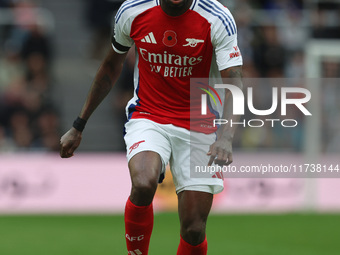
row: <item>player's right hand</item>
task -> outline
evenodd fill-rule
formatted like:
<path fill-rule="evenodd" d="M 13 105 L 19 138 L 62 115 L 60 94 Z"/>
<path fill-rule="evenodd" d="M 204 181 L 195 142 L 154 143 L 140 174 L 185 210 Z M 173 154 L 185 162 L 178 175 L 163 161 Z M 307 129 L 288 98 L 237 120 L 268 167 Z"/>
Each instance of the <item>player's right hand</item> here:
<path fill-rule="evenodd" d="M 72 128 L 61 137 L 60 142 L 60 156 L 63 158 L 69 158 L 73 156 L 74 155 L 74 151 L 77 149 L 80 144 L 82 137 L 82 132 L 79 131 L 72 127 Z"/>

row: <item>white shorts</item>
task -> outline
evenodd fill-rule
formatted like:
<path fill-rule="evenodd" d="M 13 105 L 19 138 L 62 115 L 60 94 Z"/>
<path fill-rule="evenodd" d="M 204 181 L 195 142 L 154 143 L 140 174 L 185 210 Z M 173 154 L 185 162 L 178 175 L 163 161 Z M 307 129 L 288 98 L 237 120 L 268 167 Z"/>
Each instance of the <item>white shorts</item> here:
<path fill-rule="evenodd" d="M 190 146 L 192 149 L 192 144 L 190 145 L 190 131 L 186 129 L 169 124 L 159 124 L 150 120 L 144 119 L 132 119 L 125 124 L 126 134 L 124 138 L 126 143 L 128 161 L 136 154 L 143 151 L 152 151 L 157 153 L 160 155 L 163 165 L 162 173 L 164 174 L 166 166 L 169 163 L 177 193 L 185 190 L 200 191 L 215 194 L 223 191 L 223 180 L 218 178 L 214 178 L 211 176 L 203 178 L 192 178 L 190 175 Z M 209 149 L 209 147 L 216 139 L 216 134 L 210 134 L 205 136 L 204 134 L 206 143 L 204 146 L 200 145 L 195 147 L 196 155 L 198 150 L 199 157 L 195 156 L 195 161 L 199 160 L 201 165 L 207 165 L 210 157 L 206 155 Z"/>

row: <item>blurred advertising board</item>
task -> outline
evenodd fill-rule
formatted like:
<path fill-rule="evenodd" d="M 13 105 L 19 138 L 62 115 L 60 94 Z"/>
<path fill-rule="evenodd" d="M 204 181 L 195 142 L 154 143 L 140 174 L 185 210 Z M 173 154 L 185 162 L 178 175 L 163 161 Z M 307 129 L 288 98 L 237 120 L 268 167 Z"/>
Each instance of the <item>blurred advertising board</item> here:
<path fill-rule="evenodd" d="M 0 154 L 0 214 L 44 213 L 122 213 L 131 187 L 126 157 L 123 153 L 79 153 L 69 159 L 62 159 L 56 154 L 29 153 L 31 154 Z M 228 178 L 228 173 L 224 175 L 225 188 L 223 192 L 215 196 L 213 210 L 218 213 L 239 212 L 245 213 L 262 212 L 328 211 L 340 211 L 340 180 L 335 173 L 330 177 L 320 175 L 315 171 L 308 169 L 308 175 L 295 176 L 271 175 L 261 173 L 256 175 L 251 174 Z M 260 166 L 261 160 L 263 169 L 273 168 L 281 169 L 277 162 L 289 162 L 288 166 L 298 169 L 304 157 L 298 154 L 272 153 L 263 154 L 253 153 L 236 153 L 233 164 L 237 170 L 244 166 Z M 155 211 L 173 211 L 177 209 L 177 199 L 170 172 L 168 167 L 165 180 L 158 188 L 154 202 Z M 332 158 L 319 159 L 321 166 L 338 159 L 335 154 Z M 266 163 L 267 168 L 263 168 Z"/>

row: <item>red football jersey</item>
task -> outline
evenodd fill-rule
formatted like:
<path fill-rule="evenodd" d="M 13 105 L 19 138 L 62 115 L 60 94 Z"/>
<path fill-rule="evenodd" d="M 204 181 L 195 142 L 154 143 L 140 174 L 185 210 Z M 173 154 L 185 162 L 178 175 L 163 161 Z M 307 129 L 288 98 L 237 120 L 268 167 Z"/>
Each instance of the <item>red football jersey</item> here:
<path fill-rule="evenodd" d="M 126 109 L 128 119 L 135 118 L 146 118 L 161 124 L 169 124 L 205 133 L 211 133 L 217 130 L 206 123 L 212 123 L 212 119 L 216 118 L 215 114 L 210 112 L 200 120 L 201 125 L 190 125 L 190 78 L 199 78 L 218 77 L 219 71 L 232 66 L 242 65 L 242 58 L 237 47 L 237 32 L 235 22 L 229 10 L 215 0 L 194 0 L 189 10 L 183 14 L 175 17 L 167 15 L 161 8 L 158 0 L 128 0 L 122 4 L 115 17 L 115 31 L 112 44 L 115 51 L 119 53 L 125 53 L 135 43 L 137 54 L 134 74 L 135 92 L 134 96 L 129 102 Z"/>

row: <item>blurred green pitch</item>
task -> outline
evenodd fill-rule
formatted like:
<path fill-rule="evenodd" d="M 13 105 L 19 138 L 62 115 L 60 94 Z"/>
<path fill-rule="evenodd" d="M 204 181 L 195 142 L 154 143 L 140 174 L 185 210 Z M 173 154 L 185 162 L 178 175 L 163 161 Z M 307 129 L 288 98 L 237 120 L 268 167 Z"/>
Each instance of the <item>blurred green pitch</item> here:
<path fill-rule="evenodd" d="M 275 215 L 211 215 L 208 221 L 208 255 L 288 255 L 338 255 L 340 251 L 340 214 L 279 214 Z M 126 255 L 125 247 L 123 215 L 97 215 L 95 216 L 0 216 L 0 255 L 7 255 L 122 255 Z M 178 217 L 176 213 L 164 213 L 155 215 L 155 223 L 153 235 L 151 241 L 150 255 L 175 255 L 179 239 L 179 228 Z"/>

